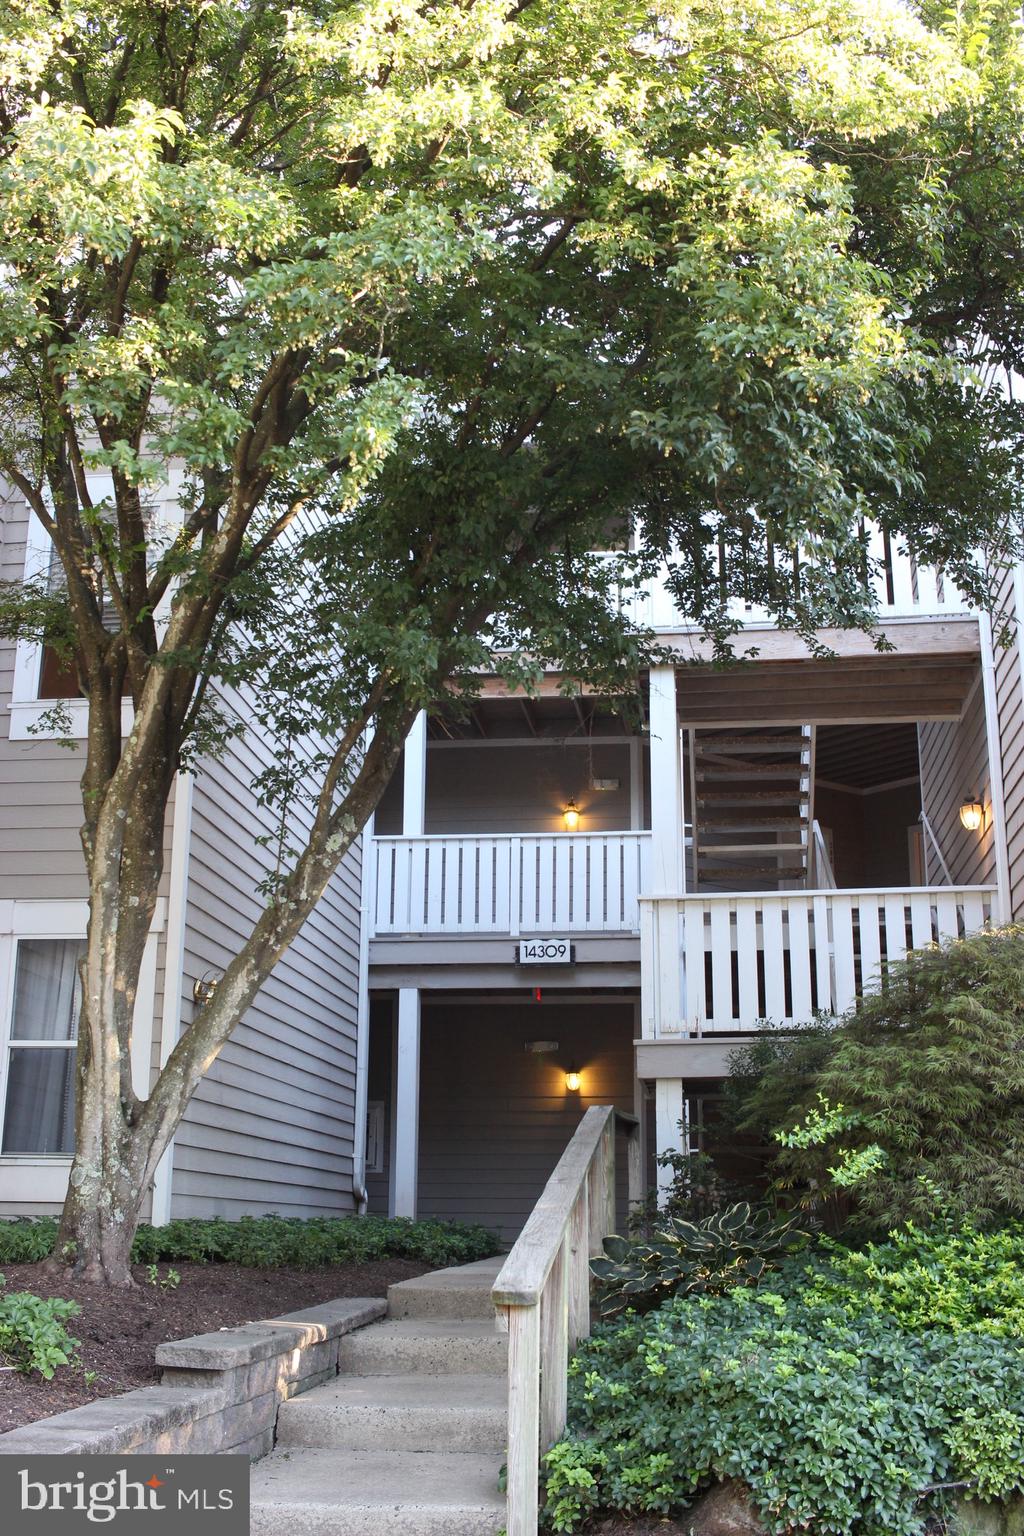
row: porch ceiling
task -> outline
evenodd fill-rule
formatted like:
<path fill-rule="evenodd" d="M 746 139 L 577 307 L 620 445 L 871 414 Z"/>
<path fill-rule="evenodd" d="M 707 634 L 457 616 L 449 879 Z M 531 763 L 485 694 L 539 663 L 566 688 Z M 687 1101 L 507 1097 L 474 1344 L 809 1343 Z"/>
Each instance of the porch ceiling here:
<path fill-rule="evenodd" d="M 746 724 L 806 724 L 836 722 L 852 725 L 877 721 L 920 721 L 958 719 L 978 670 L 973 658 L 942 656 L 906 656 L 777 662 L 757 661 L 722 670 L 702 665 L 681 668 L 677 683 L 680 718 L 685 725 Z"/>
<path fill-rule="evenodd" d="M 631 730 L 622 715 L 614 711 L 607 701 L 588 694 L 575 700 L 549 693 L 532 699 L 520 693 L 513 696 L 489 693 L 485 687 L 484 694 L 469 707 L 460 710 L 456 708 L 430 716 L 427 730 L 432 741 L 493 740 L 545 740 L 554 744 L 575 740 L 585 742 L 596 737 L 628 740 Z"/>

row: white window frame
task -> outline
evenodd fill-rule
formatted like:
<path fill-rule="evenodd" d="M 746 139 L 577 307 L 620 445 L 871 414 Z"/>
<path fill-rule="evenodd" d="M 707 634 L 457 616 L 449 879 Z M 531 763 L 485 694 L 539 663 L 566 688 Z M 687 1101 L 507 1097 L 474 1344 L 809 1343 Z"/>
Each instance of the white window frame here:
<path fill-rule="evenodd" d="M 22 741 L 64 739 L 85 740 L 88 734 L 88 701 L 81 698 L 40 700 L 38 693 L 43 654 L 42 643 L 20 639 L 17 643 L 9 708 L 10 718 L 9 739 Z M 25 580 L 49 576 L 52 541 L 35 512 L 29 507 L 26 539 Z M 104 471 L 86 475 L 94 496 L 108 496 L 112 490 L 112 477 Z M 68 731 L 54 729 L 44 718 L 58 704 L 64 704 L 69 723 Z M 131 702 L 122 702 L 122 734 L 127 735 L 132 727 L 134 712 Z M 161 496 L 155 507 L 154 528 L 166 528 L 167 505 Z M 169 612 L 169 593 L 158 607 L 156 617 L 158 624 Z M 177 484 L 167 487 L 172 495 Z M 175 481 L 180 478 L 180 472 L 170 478 Z"/>
<path fill-rule="evenodd" d="M 85 940 L 89 906 L 85 900 L 4 900 L 0 902 L 0 1147 L 5 1113 L 13 1015 L 17 946 L 22 939 Z M 0 1208 L 21 1205 L 37 1206 L 61 1203 L 65 1196 L 72 1157 L 55 1155 L 0 1153 Z M 165 929 L 166 899 L 159 898 L 144 952 L 135 1011 L 132 1046 L 132 1077 L 134 1090 L 141 1098 L 149 1095 L 159 934 Z"/>

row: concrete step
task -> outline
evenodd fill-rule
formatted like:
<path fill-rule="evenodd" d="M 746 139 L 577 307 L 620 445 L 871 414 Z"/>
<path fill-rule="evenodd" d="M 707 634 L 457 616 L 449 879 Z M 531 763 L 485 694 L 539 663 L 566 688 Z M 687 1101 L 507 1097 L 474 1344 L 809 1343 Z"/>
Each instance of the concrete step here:
<path fill-rule="evenodd" d="M 507 1439 L 507 1385 L 505 1375 L 477 1374 L 438 1377 L 418 1374 L 373 1377 L 341 1377 L 281 1404 L 278 1420 L 278 1447 L 336 1447 L 348 1450 L 445 1451 L 492 1453 L 495 1466 L 501 1462 Z"/>
<path fill-rule="evenodd" d="M 415 1318 L 494 1321 L 495 1311 L 489 1294 L 504 1260 L 502 1255 L 471 1264 L 440 1270 L 392 1285 L 388 1292 L 388 1316 L 394 1319 Z"/>
<path fill-rule="evenodd" d="M 498 1459 L 492 1454 L 409 1452 L 296 1448 L 276 1451 L 252 1468 L 250 1536 L 396 1536 L 494 1536 L 505 1525 L 505 1499 L 498 1489 Z"/>
<path fill-rule="evenodd" d="M 479 1374 L 504 1374 L 507 1369 L 508 1335 L 498 1332 L 493 1321 L 451 1321 L 414 1318 L 382 1322 L 345 1336 L 340 1342 L 339 1374 L 356 1376 L 423 1374 L 452 1375 Z"/>

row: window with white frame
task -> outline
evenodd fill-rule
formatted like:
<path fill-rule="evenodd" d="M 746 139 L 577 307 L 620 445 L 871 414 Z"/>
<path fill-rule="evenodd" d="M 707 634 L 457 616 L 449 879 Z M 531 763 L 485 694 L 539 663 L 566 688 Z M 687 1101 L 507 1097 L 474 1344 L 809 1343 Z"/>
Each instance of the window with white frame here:
<path fill-rule="evenodd" d="M 23 740 L 56 735 L 84 738 L 87 734 L 87 710 L 73 666 L 44 645 L 34 641 L 20 640 L 17 645 L 10 707 L 11 714 L 10 739 Z M 30 512 L 27 529 L 25 579 L 42 579 L 51 591 L 64 585 L 64 572 L 50 538 L 35 514 Z M 85 475 L 93 504 L 112 500 L 114 487 L 111 472 L 98 470 Z M 163 538 L 165 531 L 159 521 L 161 508 L 156 501 L 144 500 L 143 512 L 147 528 Z M 61 702 L 67 706 L 67 718 L 59 725 L 49 717 L 55 704 Z M 131 705 L 126 702 L 121 709 L 124 730 L 130 729 Z M 110 623 L 116 621 L 110 608 Z"/>
<path fill-rule="evenodd" d="M 18 938 L 14 943 L 13 988 L 6 1043 L 5 1082 L 2 1137 L 2 1154 L 68 1158 L 73 1154 L 77 1037 L 81 998 L 78 964 L 84 948 L 84 939 Z"/>

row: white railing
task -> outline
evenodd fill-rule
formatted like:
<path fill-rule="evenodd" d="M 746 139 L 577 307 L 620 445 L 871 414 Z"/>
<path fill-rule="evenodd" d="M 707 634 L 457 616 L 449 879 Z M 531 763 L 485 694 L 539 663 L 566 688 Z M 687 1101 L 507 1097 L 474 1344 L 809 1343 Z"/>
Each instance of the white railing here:
<path fill-rule="evenodd" d="M 869 556 L 872 566 L 865 584 L 874 597 L 880 618 L 942 616 L 970 611 L 959 590 L 935 568 L 919 563 L 915 557 L 877 527 L 872 527 L 869 534 Z M 635 621 L 659 629 L 689 628 L 693 625 L 676 607 L 667 582 L 668 569 L 665 565 L 661 576 L 645 583 L 638 592 L 624 592 L 619 604 Z M 730 603 L 730 611 L 738 624 L 762 625 L 772 623 L 768 610 L 738 599 Z M 715 550 L 709 551 L 710 570 L 716 570 L 719 559 L 728 560 L 728 553 Z"/>
<path fill-rule="evenodd" d="M 589 1107 L 534 1208 L 491 1290 L 499 1321 L 509 1332 L 508 1379 L 507 1536 L 537 1536 L 539 1457 L 562 1435 L 566 1422 L 568 1357 L 576 1342 L 590 1333 L 590 1257 L 601 1252 L 604 1238 L 616 1228 L 615 1125 L 624 1126 L 629 1137 L 628 1198 L 631 1205 L 641 1198 L 641 1166 L 638 1121 L 611 1106 Z"/>
<path fill-rule="evenodd" d="M 390 934 L 639 932 L 639 894 L 646 882 L 650 859 L 650 832 L 615 833 L 385 837 L 375 838 L 374 933 Z"/>
<path fill-rule="evenodd" d="M 813 883 L 822 889 L 836 890 L 836 882 L 824 834 L 819 822 L 814 818 L 811 829 L 811 874 L 808 883 Z"/>
<path fill-rule="evenodd" d="M 641 1028 L 645 1039 L 708 1032 L 733 1033 L 756 1028 L 763 1021 L 796 1025 L 808 1022 L 816 1010 L 840 1015 L 865 993 L 878 988 L 886 965 L 903 958 L 908 950 L 977 932 L 992 920 L 995 887 L 946 887 L 930 888 L 787 892 L 641 899 Z"/>

